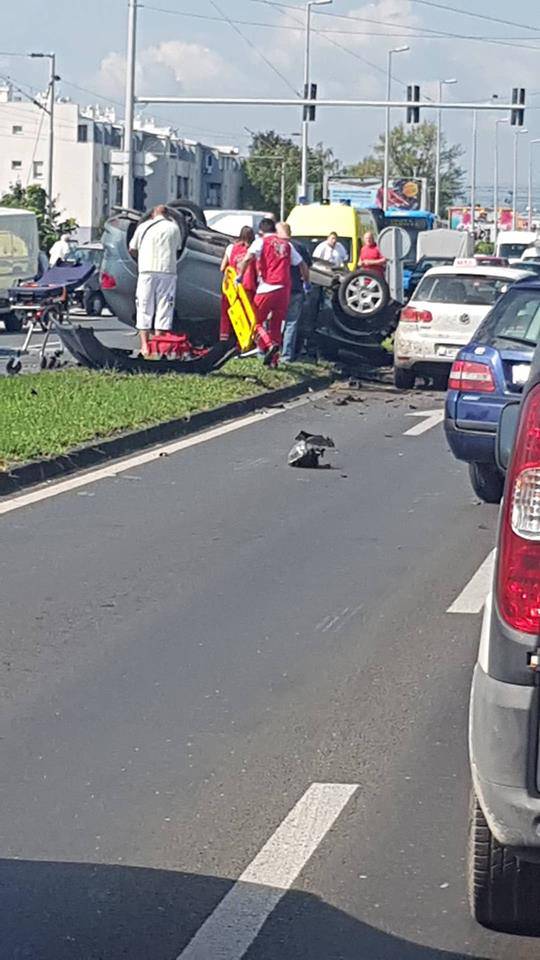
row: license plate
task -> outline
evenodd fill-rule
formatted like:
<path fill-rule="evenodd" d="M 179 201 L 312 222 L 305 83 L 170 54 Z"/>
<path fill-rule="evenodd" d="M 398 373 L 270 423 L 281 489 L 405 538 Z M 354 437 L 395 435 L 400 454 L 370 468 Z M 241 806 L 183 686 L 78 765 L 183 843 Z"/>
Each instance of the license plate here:
<path fill-rule="evenodd" d="M 516 364 L 512 366 L 512 383 L 516 385 L 523 385 L 527 382 L 530 372 L 530 364 Z"/>
<path fill-rule="evenodd" d="M 436 350 L 437 355 L 443 357 L 454 360 L 460 348 L 461 347 L 453 346 L 437 345 Z"/>

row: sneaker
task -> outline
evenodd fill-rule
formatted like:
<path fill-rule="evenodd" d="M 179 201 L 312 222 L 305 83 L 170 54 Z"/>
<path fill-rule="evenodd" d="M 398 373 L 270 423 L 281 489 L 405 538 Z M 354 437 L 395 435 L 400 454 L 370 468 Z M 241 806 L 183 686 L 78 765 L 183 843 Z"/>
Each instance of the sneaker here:
<path fill-rule="evenodd" d="M 279 351 L 279 347 L 277 344 L 273 344 L 265 354 L 263 358 L 263 364 L 268 367 L 273 366 L 277 366 Z"/>

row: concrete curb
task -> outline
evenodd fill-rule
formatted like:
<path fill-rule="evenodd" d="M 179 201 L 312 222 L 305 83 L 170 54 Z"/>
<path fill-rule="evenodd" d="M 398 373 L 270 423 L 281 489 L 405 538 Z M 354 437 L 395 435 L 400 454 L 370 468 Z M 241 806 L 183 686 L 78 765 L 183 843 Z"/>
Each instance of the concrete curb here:
<path fill-rule="evenodd" d="M 14 467 L 8 472 L 0 472 L 0 496 L 16 493 L 27 487 L 34 486 L 64 475 L 89 468 L 143 449 L 198 432 L 205 428 L 238 418 L 256 410 L 286 402 L 310 391 L 325 389 L 336 379 L 330 376 L 322 378 L 310 378 L 299 383 L 229 403 L 213 409 L 121 434 L 76 448 L 68 454 L 28 462 Z"/>

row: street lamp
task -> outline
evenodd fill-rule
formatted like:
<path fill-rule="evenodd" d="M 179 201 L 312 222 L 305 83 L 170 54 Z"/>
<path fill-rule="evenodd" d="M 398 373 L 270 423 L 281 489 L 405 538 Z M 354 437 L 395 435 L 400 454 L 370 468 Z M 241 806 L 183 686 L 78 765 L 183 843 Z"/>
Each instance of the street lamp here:
<path fill-rule="evenodd" d="M 436 152 L 435 192 L 434 212 L 438 217 L 440 212 L 440 191 L 441 169 L 441 144 L 442 122 L 442 113 L 440 107 L 437 111 L 437 129 Z M 442 102 L 443 90 L 444 85 L 452 85 L 458 82 L 456 78 L 439 79 L 438 83 L 439 101 Z"/>
<path fill-rule="evenodd" d="M 304 69 L 304 98 L 309 97 L 310 87 L 310 45 L 311 23 L 311 13 L 312 7 L 332 4 L 333 0 L 307 0 L 306 10 L 305 46 Z M 308 189 L 308 152 L 309 130 L 309 121 L 307 117 L 307 108 L 303 107 L 302 134 L 301 163 L 301 196 L 307 199 Z"/>
<path fill-rule="evenodd" d="M 123 151 L 125 160 L 123 181 L 122 200 L 124 208 L 131 208 L 133 201 L 133 139 L 135 92 L 136 39 L 138 0 L 128 0 L 128 29 L 126 69 L 125 104 L 124 133 Z"/>
<path fill-rule="evenodd" d="M 494 236 L 496 241 L 498 229 L 498 214 L 499 210 L 498 205 L 499 177 L 498 130 L 499 124 L 509 123 L 509 118 L 500 118 L 495 121 L 495 132 L 494 155 L 494 171 L 493 194 L 494 222 Z"/>
<path fill-rule="evenodd" d="M 411 49 L 408 45 L 402 45 L 388 50 L 387 71 L 387 100 L 385 130 L 384 157 L 383 192 L 383 210 L 387 209 L 389 177 L 389 159 L 390 137 L 390 106 L 392 71 L 392 55 L 407 52 Z"/>
<path fill-rule="evenodd" d="M 540 143 L 540 139 L 533 139 L 529 141 L 529 158 L 528 181 L 528 227 L 529 231 L 532 230 L 533 212 L 533 173 L 532 146 Z"/>
<path fill-rule="evenodd" d="M 513 186 L 512 209 L 512 227 L 514 231 L 516 229 L 517 215 L 517 199 L 518 177 L 518 164 L 519 136 L 528 133 L 527 128 L 516 128 L 514 132 L 513 174 Z"/>
<path fill-rule="evenodd" d="M 50 63 L 49 90 L 49 101 L 48 105 L 49 119 L 48 158 L 47 170 L 48 182 L 47 190 L 48 196 L 48 208 L 49 216 L 52 217 L 53 205 L 53 172 L 54 150 L 54 120 L 55 98 L 55 87 L 56 81 L 60 79 L 56 74 L 56 58 L 54 53 L 33 52 L 28 55 L 30 58 L 49 59 Z"/>

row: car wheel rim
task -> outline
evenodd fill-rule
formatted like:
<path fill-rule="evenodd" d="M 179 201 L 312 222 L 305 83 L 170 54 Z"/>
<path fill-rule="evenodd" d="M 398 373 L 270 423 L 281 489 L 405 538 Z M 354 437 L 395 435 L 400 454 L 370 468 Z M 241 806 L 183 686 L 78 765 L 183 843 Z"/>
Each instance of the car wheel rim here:
<path fill-rule="evenodd" d="M 383 291 L 381 285 L 376 279 L 364 276 L 360 276 L 349 283 L 346 290 L 346 302 L 349 307 L 360 314 L 366 314 L 374 312 L 379 308 L 383 300 Z"/>

